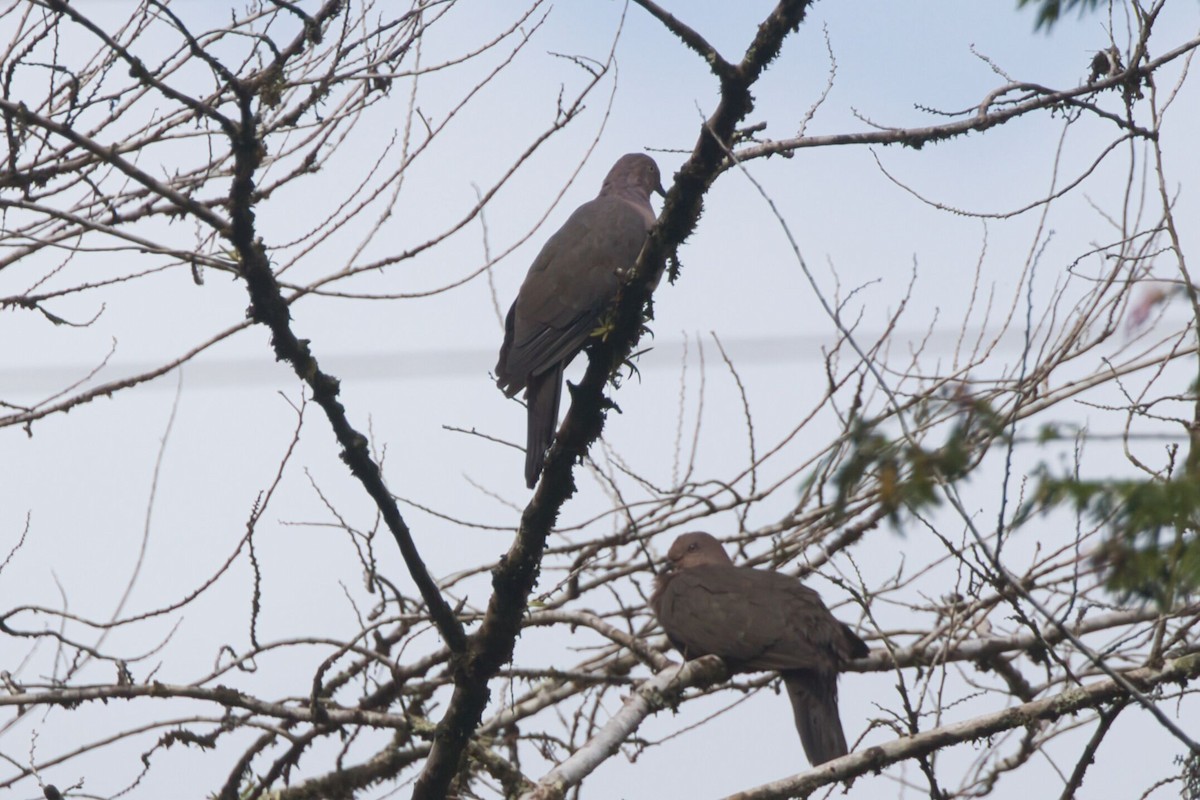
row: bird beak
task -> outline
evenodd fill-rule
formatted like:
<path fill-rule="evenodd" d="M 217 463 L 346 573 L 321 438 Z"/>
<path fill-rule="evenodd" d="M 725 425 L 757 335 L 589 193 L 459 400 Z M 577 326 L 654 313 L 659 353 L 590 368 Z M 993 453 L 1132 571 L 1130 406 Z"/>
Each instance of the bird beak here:
<path fill-rule="evenodd" d="M 673 572 L 677 569 L 677 563 L 669 559 L 664 561 L 661 570 L 661 574 L 668 574 Z"/>
<path fill-rule="evenodd" d="M 660 181 L 656 187 L 654 187 L 653 191 L 662 197 L 666 197 L 666 193 Z"/>

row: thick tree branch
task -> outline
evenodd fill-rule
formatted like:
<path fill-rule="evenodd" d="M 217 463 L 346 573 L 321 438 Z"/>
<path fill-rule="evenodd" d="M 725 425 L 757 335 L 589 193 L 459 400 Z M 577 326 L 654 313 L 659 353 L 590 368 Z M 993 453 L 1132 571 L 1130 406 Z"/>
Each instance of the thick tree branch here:
<path fill-rule="evenodd" d="M 462 656 L 466 650 L 465 632 L 423 562 L 394 498 L 386 487 L 380 468 L 371 456 L 367 438 L 352 426 L 339 399 L 340 382 L 321 370 L 307 340 L 300 339 L 292 332 L 289 306 L 275 277 L 264 245 L 256 233 L 253 207 L 255 176 L 265 149 L 257 134 L 253 94 L 240 85 L 234 85 L 242 115 L 233 138 L 234 174 L 230 194 L 231 223 L 229 237 L 240 258 L 242 272 L 251 300 L 251 318 L 272 330 L 271 342 L 278 359 L 290 363 L 299 378 L 309 386 L 314 400 L 324 411 L 342 448 L 341 457 L 372 498 L 396 541 L 410 573 L 443 640 L 453 653 Z"/>
<path fill-rule="evenodd" d="M 690 687 L 711 685 L 728 677 L 728 670 L 720 658 L 707 656 L 681 664 L 672 665 L 641 684 L 635 692 L 626 699 L 622 707 L 587 744 L 549 772 L 537 784 L 536 788 L 521 796 L 521 800 L 563 800 L 568 789 L 578 785 L 592 772 L 612 755 L 645 718 L 662 709 L 676 706 L 684 690 Z"/>
<path fill-rule="evenodd" d="M 1126 690 L 1116 681 L 1104 680 L 1069 689 L 1059 694 L 960 722 L 941 726 L 910 737 L 906 737 L 862 750 L 825 763 L 816 769 L 728 796 L 723 800 L 773 800 L 807 795 L 818 788 L 880 770 L 890 764 L 928 754 L 948 746 L 989 736 L 1003 731 L 1021 727 L 1038 720 L 1051 720 L 1128 698 Z M 1160 668 L 1143 668 L 1122 673 L 1124 678 L 1144 691 L 1169 683 L 1189 683 L 1200 675 L 1200 654 L 1192 654 L 1169 660 Z"/>
<path fill-rule="evenodd" d="M 1163 66 L 1196 50 L 1200 45 L 1199 36 L 1157 58 L 1140 65 L 1135 62 L 1126 70 L 1106 79 L 1058 91 L 1032 84 L 1011 84 L 992 91 L 980 104 L 974 115 L 954 122 L 924 127 L 891 128 L 880 130 L 774 140 L 739 149 L 736 154 L 739 161 L 787 153 L 806 148 L 866 144 L 900 144 L 918 149 L 926 144 L 986 130 L 1032 112 L 1068 105 L 1084 108 L 1127 129 L 1131 134 L 1148 139 L 1157 139 L 1157 134 L 1100 109 L 1079 99 L 1109 89 L 1119 89 L 1133 82 L 1143 81 Z M 1002 108 L 992 108 L 997 100 L 1007 92 L 1021 90 L 1031 92 L 1033 97 Z"/>
<path fill-rule="evenodd" d="M 546 540 L 562 506 L 576 492 L 572 470 L 601 434 L 606 413 L 614 404 L 604 396 L 605 386 L 639 341 L 651 296 L 668 259 L 694 230 L 702 209 L 703 195 L 719 173 L 725 150 L 732 142 L 736 127 L 754 107 L 750 88 L 779 51 L 785 38 L 801 24 L 811 0 L 782 0 L 762 24 L 738 68 L 722 80 L 719 107 L 701 129 L 694 151 L 675 177 L 658 222 L 640 256 L 630 279 L 625 283 L 613 313 L 614 327 L 609 337 L 591 346 L 586 374 L 572 394 L 571 406 L 546 459 L 541 481 L 524 512 L 516 540 L 493 574 L 493 593 L 482 627 L 472 636 L 469 666 L 456 685 L 429 758 L 414 788 L 413 800 L 439 800 L 445 795 L 467 744 L 490 698 L 488 683 L 502 665 L 511 659 L 521 620 L 537 577 Z"/>
<path fill-rule="evenodd" d="M 306 702 L 295 704 L 266 701 L 224 686 L 209 687 L 155 683 L 116 685 L 111 684 L 15 693 L 0 695 L 0 706 L 58 705 L 69 706 L 96 700 L 104 702 L 119 699 L 152 698 L 187 698 L 210 702 L 228 709 L 238 709 L 281 721 L 315 723 L 321 722 L 338 725 L 360 725 L 406 731 L 427 731 L 431 726 L 402 713 L 392 714 L 382 712 L 325 705 L 317 712 Z"/>
<path fill-rule="evenodd" d="M 102 145 L 83 135 L 68 126 L 29 110 L 22 104 L 0 98 L 0 110 L 23 125 L 40 128 L 55 134 L 96 156 L 101 161 L 111 165 L 147 189 L 153 194 L 171 202 L 181 211 L 194 216 L 223 235 L 228 235 L 229 223 L 203 204 L 180 192 L 171 186 L 153 177 L 117 154 L 116 149 Z"/>
<path fill-rule="evenodd" d="M 702 57 L 719 80 L 723 81 L 732 77 L 734 66 L 724 59 L 713 45 L 698 32 L 661 7 L 651 0 L 635 0 L 635 2 L 660 22 L 671 32 L 675 34 L 683 43 Z"/>
<path fill-rule="evenodd" d="M 65 0 L 42 0 L 50 9 L 69 18 L 77 24 L 85 28 L 105 44 L 108 51 L 116 55 L 127 64 L 130 74 L 140 82 L 155 89 L 164 96 L 190 109 L 197 117 L 208 118 L 216 122 L 227 135 L 232 135 L 234 126 L 230 119 L 216 110 L 218 104 L 212 96 L 201 99 L 177 90 L 160 80 L 134 55 L 86 16 Z M 178 30 L 189 39 L 193 53 L 207 62 L 227 80 L 233 82 L 233 75 L 199 46 L 176 19 Z"/>

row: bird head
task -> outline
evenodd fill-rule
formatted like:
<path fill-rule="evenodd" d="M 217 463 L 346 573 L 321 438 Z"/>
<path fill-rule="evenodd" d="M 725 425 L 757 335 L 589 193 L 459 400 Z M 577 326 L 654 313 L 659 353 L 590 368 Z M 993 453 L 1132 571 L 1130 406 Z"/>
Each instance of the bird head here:
<path fill-rule="evenodd" d="M 691 532 L 679 536 L 669 549 L 667 559 L 667 571 L 676 571 L 704 565 L 733 565 L 721 543 L 715 537 L 705 532 Z"/>
<path fill-rule="evenodd" d="M 655 161 L 649 156 L 639 153 L 632 153 L 621 157 L 610 170 L 603 183 L 601 195 L 610 195 L 623 196 L 636 195 L 648 199 L 651 192 L 664 196 L 666 191 L 662 188 L 660 171 Z"/>

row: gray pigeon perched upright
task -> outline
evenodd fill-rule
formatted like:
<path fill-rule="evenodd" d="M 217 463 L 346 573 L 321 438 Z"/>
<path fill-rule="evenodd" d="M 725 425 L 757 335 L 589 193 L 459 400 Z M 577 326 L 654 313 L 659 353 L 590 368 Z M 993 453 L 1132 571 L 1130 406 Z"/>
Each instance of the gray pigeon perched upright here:
<path fill-rule="evenodd" d="M 642 153 L 622 156 L 607 174 L 598 197 L 579 207 L 546 243 L 534 261 L 507 316 L 505 334 L 495 371 L 498 385 L 508 398 L 524 388 L 528 419 L 525 476 L 528 488 L 534 488 L 557 424 L 564 368 L 585 345 L 619 290 L 621 274 L 633 267 L 656 217 L 648 199 L 652 191 L 663 195 L 659 170 L 654 160 Z"/>
<path fill-rule="evenodd" d="M 732 672 L 779 670 L 793 708 L 795 725 L 810 763 L 814 766 L 848 753 L 838 710 L 837 675 L 846 661 L 869 654 L 864 642 L 829 612 L 816 592 L 791 577 L 777 572 L 733 565 L 720 542 L 708 533 L 696 532 L 680 535 L 668 551 L 668 570 L 659 576 L 650 604 L 662 628 L 686 660 L 710 654 L 722 657 Z"/>

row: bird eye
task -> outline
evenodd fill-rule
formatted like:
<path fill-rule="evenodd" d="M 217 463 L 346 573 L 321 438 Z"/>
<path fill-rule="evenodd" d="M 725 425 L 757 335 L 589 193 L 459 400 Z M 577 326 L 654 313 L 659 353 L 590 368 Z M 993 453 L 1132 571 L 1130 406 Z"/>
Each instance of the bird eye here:
<path fill-rule="evenodd" d="M 697 543 L 693 543 L 688 546 L 687 550 L 690 552 L 694 552 L 698 549 L 698 545 Z"/>

